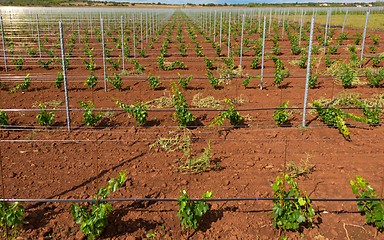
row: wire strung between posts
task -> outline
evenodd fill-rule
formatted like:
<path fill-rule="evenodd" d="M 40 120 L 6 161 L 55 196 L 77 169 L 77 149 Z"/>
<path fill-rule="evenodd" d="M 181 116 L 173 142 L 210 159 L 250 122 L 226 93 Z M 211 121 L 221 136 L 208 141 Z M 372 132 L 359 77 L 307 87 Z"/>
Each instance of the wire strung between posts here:
<path fill-rule="evenodd" d="M 86 203 L 109 202 L 163 202 L 177 202 L 180 201 L 176 198 L 120 198 L 98 199 L 25 199 L 21 198 L 19 199 L 13 198 L 8 199 L 0 199 L 0 202 L 23 202 L 46 203 Z M 285 199 L 266 197 L 250 197 L 246 198 L 223 198 L 201 199 L 189 199 L 192 201 L 218 202 L 229 202 L 252 201 L 275 201 L 279 200 L 290 201 L 298 201 L 298 198 L 283 198 Z M 345 202 L 368 201 L 383 201 L 384 198 L 309 198 L 313 202 Z"/>
<path fill-rule="evenodd" d="M 239 112 L 256 111 L 269 111 L 276 110 L 276 107 L 271 107 L 259 108 L 255 107 L 257 108 L 243 108 L 235 109 Z M 0 109 L 6 112 L 41 112 L 41 110 L 39 109 L 31 108 L 33 109 Z M 188 109 L 192 112 L 221 112 L 224 110 L 222 109 L 215 109 L 195 108 Z M 150 112 L 157 113 L 166 113 L 175 112 L 174 108 L 164 108 L 162 109 L 148 109 L 147 112 L 152 113 Z M 125 110 L 121 109 L 109 109 L 95 108 L 94 111 L 107 112 L 125 112 Z M 338 109 L 345 110 L 361 110 L 361 108 L 357 107 L 341 107 Z M 59 112 L 64 112 L 67 110 L 65 109 L 45 109 L 46 111 Z M 76 108 L 71 108 L 70 111 L 73 112 L 84 112 L 85 110 L 84 109 Z M 286 110 L 300 110 L 303 108 L 297 107 L 287 107 Z M 316 108 L 314 107 L 307 107 L 307 109 L 312 110 L 316 110 Z M 384 109 L 384 106 L 380 107 L 376 107 L 379 109 Z M 366 107 L 369 109 L 374 109 L 374 107 Z M 330 107 L 324 107 L 324 109 L 328 109 L 332 107 Z"/>

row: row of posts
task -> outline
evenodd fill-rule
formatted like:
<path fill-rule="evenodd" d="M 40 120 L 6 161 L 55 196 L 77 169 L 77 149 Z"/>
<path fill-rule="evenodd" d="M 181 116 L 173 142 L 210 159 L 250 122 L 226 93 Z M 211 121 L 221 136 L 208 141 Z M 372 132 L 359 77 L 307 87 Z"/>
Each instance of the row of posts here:
<path fill-rule="evenodd" d="M 59 25 L 62 63 L 64 82 L 67 121 L 68 125 L 68 131 L 71 131 L 71 125 L 69 105 L 67 83 L 64 39 L 63 36 L 63 27 L 62 20 L 60 20 Z M 309 46 L 308 47 L 308 61 L 307 65 L 303 112 L 302 125 L 305 126 L 306 122 L 306 110 L 308 91 L 308 84 L 310 73 L 310 66 L 312 43 L 315 14 L 314 12 L 311 21 Z M 263 15 L 263 22 L 262 47 L 261 71 L 260 84 L 260 89 L 263 89 L 263 83 L 265 48 L 266 28 L 267 24 L 266 15 Z M 104 74 L 104 90 L 107 91 L 106 57 L 105 52 L 104 25 L 103 19 L 100 15 L 100 22 L 103 58 Z M 5 31 L 2 16 L 0 16 L 0 21 L 2 41 L 4 62 L 4 67 L 5 71 L 8 71 L 6 50 Z M 244 29 L 246 13 L 242 14 L 241 35 L 240 52 L 239 56 L 240 62 L 240 66 L 242 66 Z M 122 59 L 123 69 L 125 69 L 124 62 L 124 58 L 125 54 L 124 49 L 124 20 L 122 15 L 120 19 L 121 29 Z M 370 11 L 367 11 L 362 41 L 362 47 L 360 59 L 363 58 L 366 33 Z M 231 45 L 231 12 L 228 13 L 228 51 L 227 56 L 230 57 L 231 55 L 230 49 Z M 330 27 L 329 20 L 331 15 L 331 11 L 328 11 L 326 20 L 324 42 L 324 51 L 325 51 L 328 28 Z M 220 13 L 219 36 L 219 44 L 222 45 L 223 12 Z M 132 17 L 132 23 L 134 47 L 134 57 L 136 57 L 136 28 L 134 20 Z M 40 31 L 39 22 L 39 18 L 36 14 L 38 43 L 39 47 L 39 55 L 41 59 Z M 140 31 L 141 45 L 143 45 L 142 18 L 142 13 L 140 16 Z M 215 10 L 214 17 L 214 27 L 213 32 L 214 40 L 215 42 L 216 28 L 216 20 L 217 14 Z M 301 38 L 301 33 L 303 22 L 303 9 L 299 20 L 300 24 L 300 40 Z M 342 30 L 343 33 L 348 13 L 347 9 Z M 269 33 L 270 31 L 272 11 L 270 11 L 269 20 Z M 78 16 L 78 32 L 80 37 L 80 21 Z M 285 21 L 283 16 L 283 31 Z M 90 19 L 91 30 L 92 28 L 92 23 Z M 148 34 L 145 38 L 148 39 Z"/>

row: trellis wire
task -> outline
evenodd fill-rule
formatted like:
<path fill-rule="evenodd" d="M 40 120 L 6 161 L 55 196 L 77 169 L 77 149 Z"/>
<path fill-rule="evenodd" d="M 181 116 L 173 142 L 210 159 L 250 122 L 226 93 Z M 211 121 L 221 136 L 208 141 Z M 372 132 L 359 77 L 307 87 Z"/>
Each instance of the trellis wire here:
<path fill-rule="evenodd" d="M 66 71 L 65 52 L 65 48 L 64 43 L 62 26 L 62 22 L 61 21 L 59 22 L 60 36 L 61 49 L 62 61 L 63 74 L 64 88 L 65 96 L 66 108 L 67 126 L 69 133 L 71 130 L 71 125 L 69 105 L 68 93 L 67 82 Z"/>
<path fill-rule="evenodd" d="M 235 109 L 239 112 L 260 111 L 269 111 L 276 110 L 276 107 L 250 107 L 246 108 L 241 108 Z M 42 110 L 34 108 L 28 109 L 1 109 L 5 112 L 39 112 Z M 175 111 L 174 108 L 151 108 L 147 110 L 149 113 L 154 112 L 171 113 Z M 220 112 L 223 110 L 219 109 L 194 108 L 188 109 L 192 112 Z M 94 108 L 95 111 L 106 112 L 124 112 L 124 110 L 119 108 Z M 345 110 L 362 110 L 358 107 L 341 107 L 338 109 Z M 73 112 L 84 112 L 85 110 L 81 108 L 71 108 L 70 111 Z M 46 111 L 61 112 L 67 110 L 63 109 L 46 109 Z M 301 110 L 301 107 L 287 107 L 286 110 Z M 314 107 L 308 107 L 305 109 L 313 110 L 317 109 Z M 376 107 L 379 109 L 384 110 L 384 107 Z M 375 107 L 366 107 L 369 109 L 373 109 Z M 324 109 L 328 109 L 326 106 Z"/>
<path fill-rule="evenodd" d="M 306 80 L 304 98 L 303 109 L 302 126 L 305 127 L 306 123 L 306 111 L 308 98 L 308 94 L 309 80 L 311 73 L 311 59 L 312 45 L 313 35 L 314 21 L 314 17 L 312 17 L 311 22 L 310 33 L 310 37 L 308 49 L 308 56 L 306 74 Z"/>
<path fill-rule="evenodd" d="M 86 203 L 109 202 L 144 202 L 142 201 L 151 202 L 177 202 L 180 200 L 177 198 L 119 198 L 97 199 L 37 199 L 15 198 L 1 198 L 0 202 L 23 202 L 46 203 Z M 282 198 L 266 197 L 260 197 L 254 196 L 256 197 L 232 198 L 221 198 L 199 199 L 190 199 L 190 201 L 218 202 L 228 202 L 251 201 L 275 201 L 279 200 L 290 201 L 298 201 L 299 198 Z M 378 201 L 383 201 L 384 198 L 310 198 L 310 202 L 348 202 L 369 201 L 373 202 Z"/>

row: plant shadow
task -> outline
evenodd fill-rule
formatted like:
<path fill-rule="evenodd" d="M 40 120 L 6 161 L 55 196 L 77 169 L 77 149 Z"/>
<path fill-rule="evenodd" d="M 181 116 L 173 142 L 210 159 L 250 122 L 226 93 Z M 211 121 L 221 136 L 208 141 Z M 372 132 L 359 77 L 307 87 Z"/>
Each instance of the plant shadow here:
<path fill-rule="evenodd" d="M 29 224 L 25 224 L 24 229 L 27 230 L 32 230 L 41 228 L 45 226 L 53 219 L 55 219 L 57 214 L 61 214 L 55 212 L 56 207 L 51 203 L 46 203 L 42 206 L 41 206 L 36 209 L 29 208 L 28 211 L 28 215 L 27 213 L 24 219 L 24 222 Z"/>
<path fill-rule="evenodd" d="M 196 129 L 196 128 L 204 126 L 203 123 L 202 123 L 200 118 L 196 118 L 193 122 L 189 123 L 191 124 L 186 127 L 189 129 Z"/>
<path fill-rule="evenodd" d="M 205 88 L 201 87 L 195 87 L 187 86 L 186 89 L 189 90 L 202 90 Z"/>
<path fill-rule="evenodd" d="M 102 236 L 104 238 L 110 239 L 136 232 L 142 229 L 146 232 L 156 228 L 157 226 L 161 226 L 163 223 L 152 220 L 148 221 L 141 218 L 135 219 L 129 219 L 125 221 L 123 218 L 128 215 L 130 208 L 127 206 L 123 206 L 114 210 L 109 217 L 109 221 L 114 223 L 107 226 Z"/>
<path fill-rule="evenodd" d="M 211 228 L 212 223 L 219 221 L 223 216 L 223 211 L 219 210 L 210 210 L 204 215 L 203 216 L 199 225 L 198 230 L 205 232 L 209 229 Z"/>
<path fill-rule="evenodd" d="M 165 87 L 161 86 L 162 87 L 158 87 L 153 90 L 157 91 L 162 91 L 166 89 Z"/>
<path fill-rule="evenodd" d="M 294 87 L 290 85 L 291 83 L 292 82 L 287 82 L 284 84 L 279 86 L 278 88 L 281 89 L 286 89 Z"/>
<path fill-rule="evenodd" d="M 161 122 L 159 119 L 154 118 L 154 119 L 146 121 L 145 125 L 144 126 L 148 127 L 159 126 Z"/>
<path fill-rule="evenodd" d="M 103 118 L 97 126 L 99 128 L 103 128 L 114 127 L 118 126 L 118 123 L 116 121 L 109 118 Z"/>
<path fill-rule="evenodd" d="M 40 91 L 44 90 L 49 89 L 48 87 L 44 86 L 43 87 L 33 88 L 30 90 L 35 91 Z"/>

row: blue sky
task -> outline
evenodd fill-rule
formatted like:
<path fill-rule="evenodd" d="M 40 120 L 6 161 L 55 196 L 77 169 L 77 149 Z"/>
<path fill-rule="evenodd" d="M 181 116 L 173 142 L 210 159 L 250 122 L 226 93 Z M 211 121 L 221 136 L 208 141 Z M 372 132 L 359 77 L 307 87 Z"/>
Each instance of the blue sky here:
<path fill-rule="evenodd" d="M 172 4 L 184 4 L 188 3 L 199 4 L 208 4 L 206 3 L 222 4 L 226 3 L 230 4 L 239 3 L 244 4 L 252 2 L 257 3 L 292 3 L 299 2 L 297 3 L 314 2 L 320 2 L 318 3 L 329 2 L 351 3 L 358 2 L 375 2 L 375 0 L 331 0 L 329 1 L 325 0 L 319 1 L 321 0 L 273 0 L 269 1 L 263 0 L 175 0 L 122 0 L 110 0 L 108 1 L 125 2 L 147 3 L 156 3 L 158 2 Z"/>

